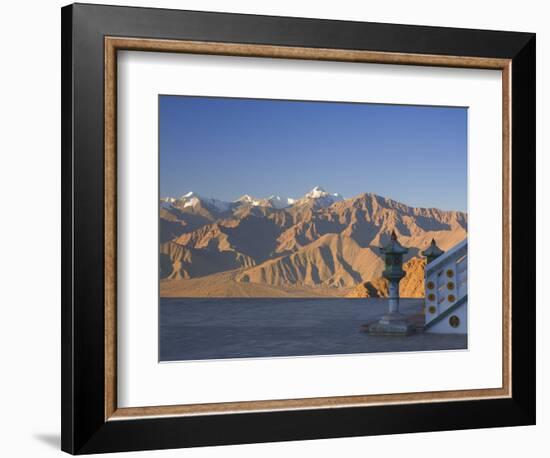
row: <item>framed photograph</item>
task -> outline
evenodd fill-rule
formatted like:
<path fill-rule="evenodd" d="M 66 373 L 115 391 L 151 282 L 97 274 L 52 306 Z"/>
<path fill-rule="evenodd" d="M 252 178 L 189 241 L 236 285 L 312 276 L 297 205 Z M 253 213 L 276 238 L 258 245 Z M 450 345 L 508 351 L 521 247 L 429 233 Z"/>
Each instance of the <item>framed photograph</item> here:
<path fill-rule="evenodd" d="M 535 424 L 535 34 L 525 33 L 76 4 L 62 8 L 62 449 L 77 454 Z"/>

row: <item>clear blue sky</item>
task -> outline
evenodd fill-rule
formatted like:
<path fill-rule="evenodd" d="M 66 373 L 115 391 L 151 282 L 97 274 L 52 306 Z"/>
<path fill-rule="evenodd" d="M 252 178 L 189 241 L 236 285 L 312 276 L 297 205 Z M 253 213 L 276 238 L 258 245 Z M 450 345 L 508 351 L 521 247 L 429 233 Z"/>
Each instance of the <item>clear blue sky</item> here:
<path fill-rule="evenodd" d="M 366 192 L 373 192 L 415 206 L 467 211 L 467 108 L 458 108 L 323 102 L 286 101 L 176 96 L 159 96 L 160 134 L 160 196 L 180 196 L 189 191 L 224 200 L 234 200 L 246 193 L 258 197 L 273 195 L 300 197 L 318 184 L 329 192 L 338 192 L 347 198 Z"/>

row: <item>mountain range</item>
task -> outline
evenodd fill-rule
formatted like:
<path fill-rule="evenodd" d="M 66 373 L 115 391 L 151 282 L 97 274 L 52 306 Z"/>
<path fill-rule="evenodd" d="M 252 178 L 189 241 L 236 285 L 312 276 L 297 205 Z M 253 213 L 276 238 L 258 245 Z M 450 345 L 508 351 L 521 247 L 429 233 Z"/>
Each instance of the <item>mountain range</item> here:
<path fill-rule="evenodd" d="M 420 294 L 420 254 L 434 238 L 441 249 L 446 250 L 467 237 L 467 214 L 463 212 L 411 207 L 391 199 L 367 192 L 345 200 L 340 194 L 327 192 L 320 187 L 316 187 L 300 198 L 273 196 L 262 198 L 246 195 L 230 202 L 203 196 L 190 192 L 179 198 L 165 197 L 160 200 L 160 262 L 161 296 L 338 296 L 361 297 L 386 294 L 380 276 L 385 265 L 378 248 L 387 242 L 393 229 L 397 233 L 400 243 L 410 249 L 404 261 L 411 261 L 410 276 L 402 281 L 402 295 L 414 296 Z M 404 284 L 416 285 L 403 293 Z"/>

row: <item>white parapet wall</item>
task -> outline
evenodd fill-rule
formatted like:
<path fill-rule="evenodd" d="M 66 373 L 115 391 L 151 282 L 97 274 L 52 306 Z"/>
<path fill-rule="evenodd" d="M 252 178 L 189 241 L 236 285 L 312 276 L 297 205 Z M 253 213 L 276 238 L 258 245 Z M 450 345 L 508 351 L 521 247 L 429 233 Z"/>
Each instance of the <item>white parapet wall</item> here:
<path fill-rule="evenodd" d="M 454 333 L 467 334 L 467 328 L 467 239 L 466 239 L 427 265 L 425 269 L 425 332 L 440 333 Z"/>

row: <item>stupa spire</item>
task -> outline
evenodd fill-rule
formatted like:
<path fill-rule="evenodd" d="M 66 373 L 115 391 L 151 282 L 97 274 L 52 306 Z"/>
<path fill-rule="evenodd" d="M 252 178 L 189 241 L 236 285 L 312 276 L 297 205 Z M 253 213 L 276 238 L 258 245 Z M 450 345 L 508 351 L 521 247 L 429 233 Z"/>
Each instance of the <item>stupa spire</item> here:
<path fill-rule="evenodd" d="M 436 243 L 434 238 L 433 237 L 430 246 L 425 250 L 420 253 L 427 258 L 427 264 L 431 263 L 434 260 L 440 256 L 445 252 L 439 248 Z"/>

